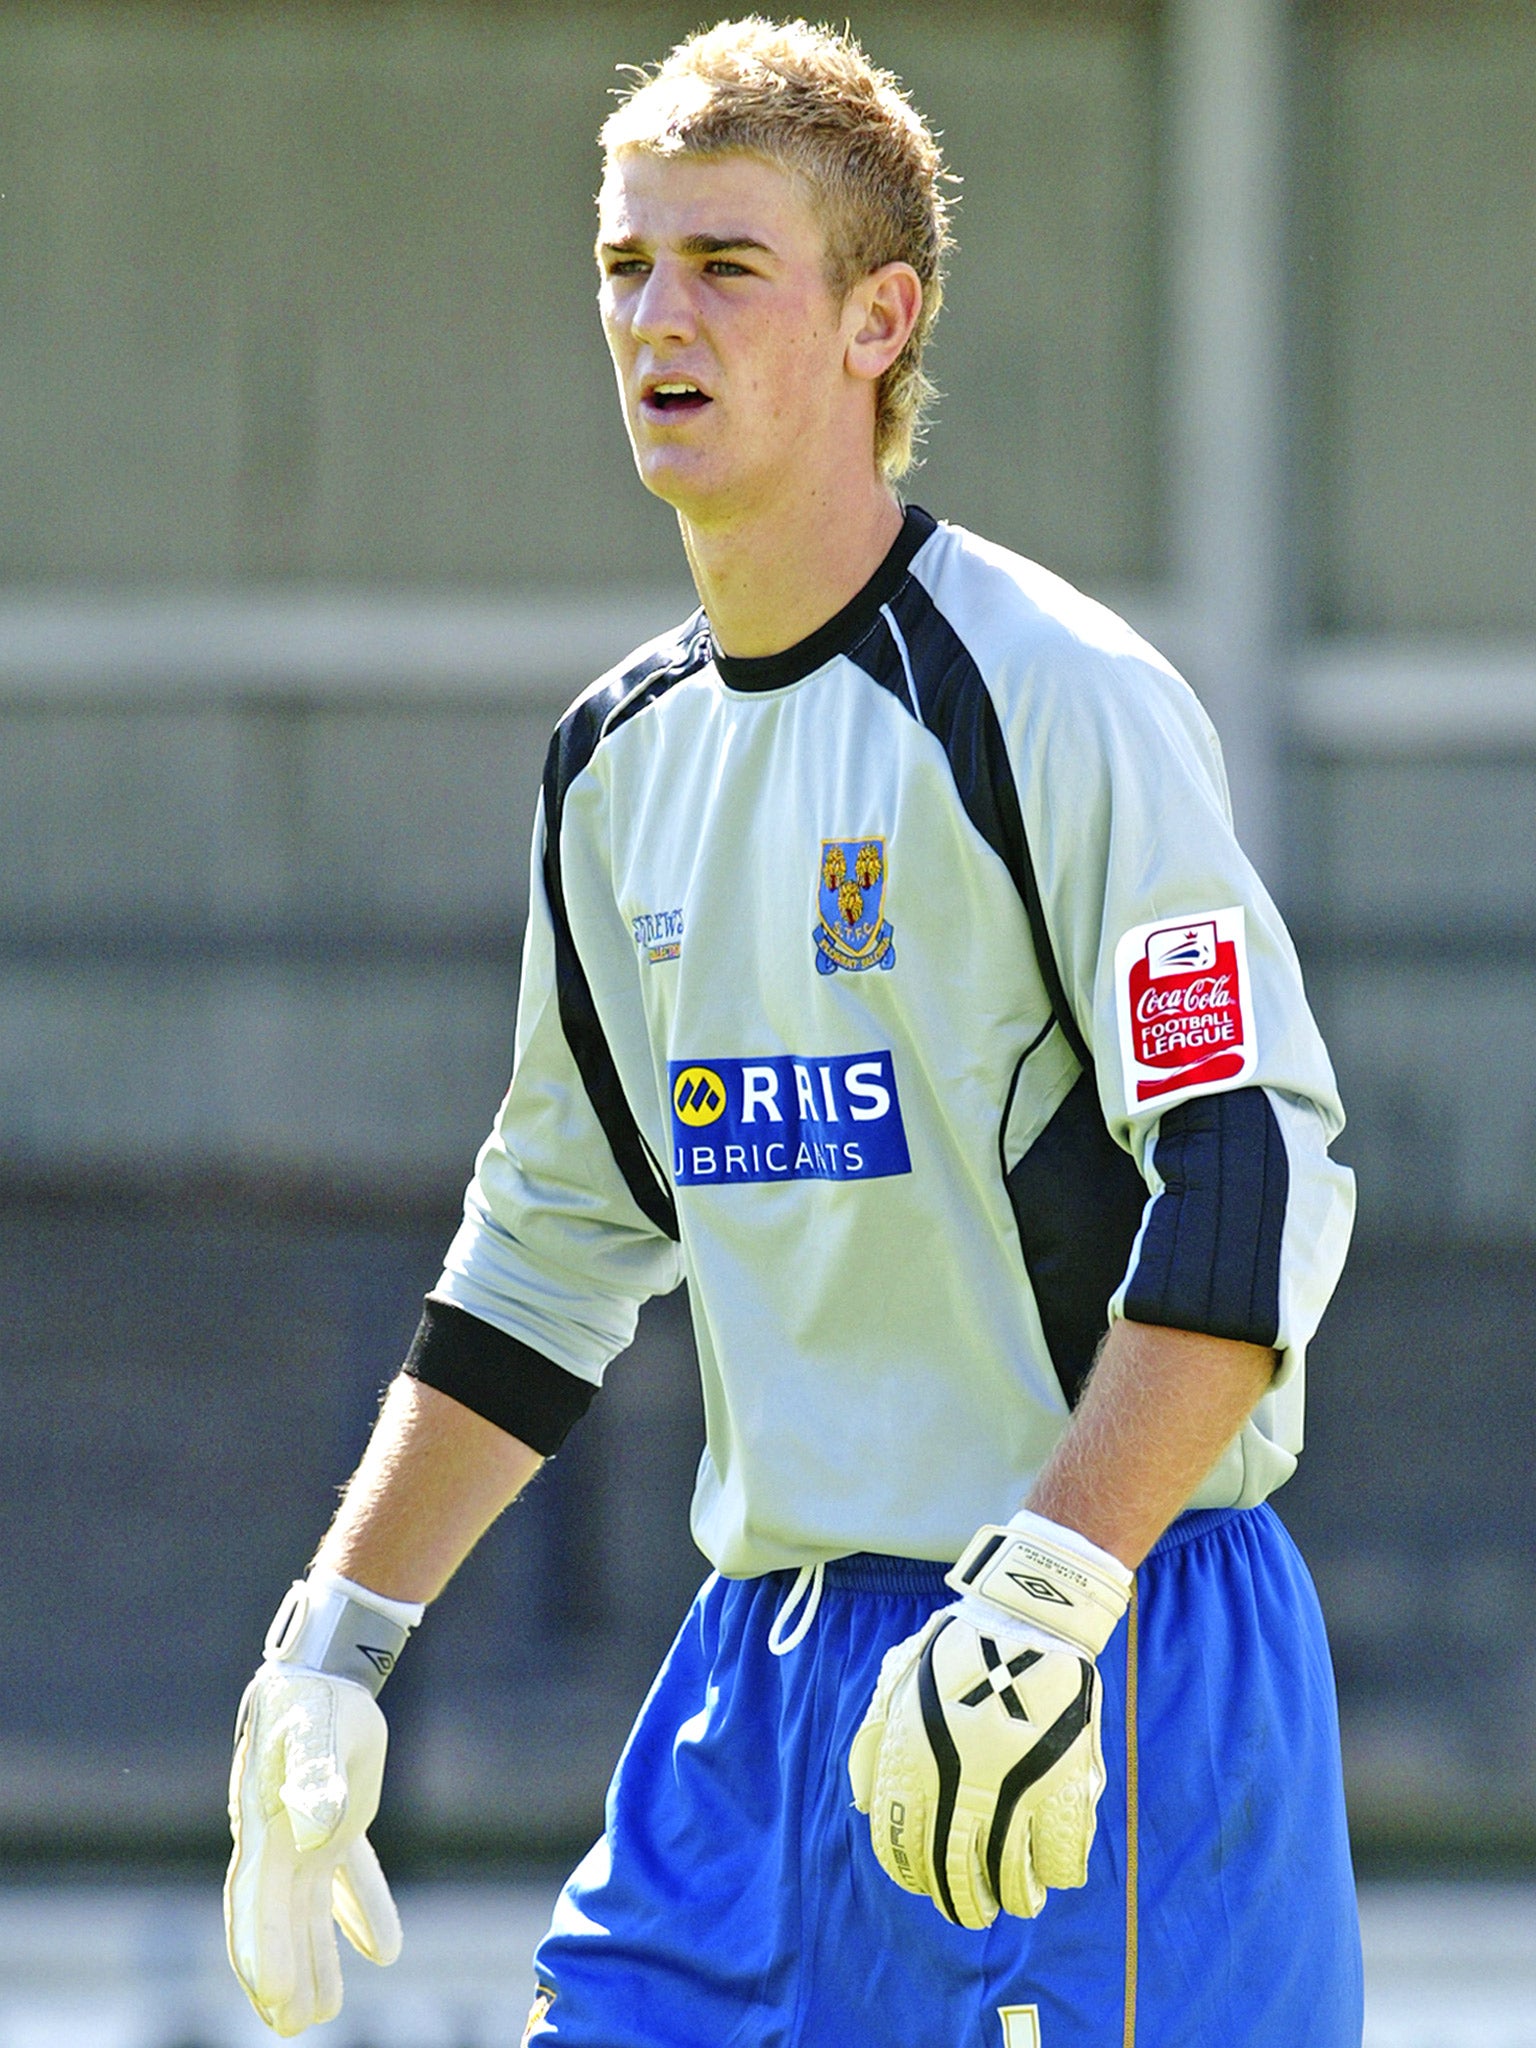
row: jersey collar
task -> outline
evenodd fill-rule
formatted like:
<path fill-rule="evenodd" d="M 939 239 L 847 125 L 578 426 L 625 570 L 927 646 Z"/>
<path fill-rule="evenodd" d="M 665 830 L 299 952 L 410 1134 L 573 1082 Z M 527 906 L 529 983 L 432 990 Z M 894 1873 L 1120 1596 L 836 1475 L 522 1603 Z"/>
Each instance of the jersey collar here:
<path fill-rule="evenodd" d="M 926 510 L 912 506 L 905 508 L 902 530 L 872 577 L 846 605 L 810 635 L 782 652 L 756 657 L 729 656 L 713 645 L 713 661 L 724 684 L 733 691 L 760 692 L 781 689 L 797 682 L 856 645 L 900 587 L 916 553 L 936 527 L 937 522 Z"/>

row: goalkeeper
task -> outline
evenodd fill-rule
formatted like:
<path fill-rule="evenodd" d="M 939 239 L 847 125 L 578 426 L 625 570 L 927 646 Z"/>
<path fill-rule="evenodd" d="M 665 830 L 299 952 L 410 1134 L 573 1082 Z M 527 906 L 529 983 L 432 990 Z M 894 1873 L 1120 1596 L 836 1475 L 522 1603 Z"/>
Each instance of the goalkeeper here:
<path fill-rule="evenodd" d="M 408 1359 L 309 1578 L 282 1603 L 238 1721 L 226 1910 L 232 1961 L 260 2014 L 284 2036 L 335 2013 L 342 1997 L 334 1925 L 380 1963 L 401 1941 L 387 1885 L 367 1843 L 386 1747 L 377 1695 L 428 1601 L 587 1408 L 647 1297 L 689 1281 L 708 1425 L 692 1528 L 712 1566 L 617 1766 L 604 1837 L 568 1881 L 541 1949 L 526 2040 L 584 2048 L 1297 2048 L 1359 2044 L 1360 1968 L 1328 1652 L 1307 1574 L 1267 1502 L 1301 1449 L 1303 1357 L 1345 1256 L 1353 1185 L 1326 1152 L 1343 1119 L 1285 928 L 1233 837 L 1216 738 L 1187 687 L 1129 628 L 1039 568 L 897 499 L 919 417 L 947 234 L 938 147 L 908 102 L 847 36 L 751 19 L 690 38 L 608 120 L 599 220 L 600 307 L 640 479 L 676 510 L 702 609 L 589 690 L 555 733 L 537 821 L 514 1072 Z"/>

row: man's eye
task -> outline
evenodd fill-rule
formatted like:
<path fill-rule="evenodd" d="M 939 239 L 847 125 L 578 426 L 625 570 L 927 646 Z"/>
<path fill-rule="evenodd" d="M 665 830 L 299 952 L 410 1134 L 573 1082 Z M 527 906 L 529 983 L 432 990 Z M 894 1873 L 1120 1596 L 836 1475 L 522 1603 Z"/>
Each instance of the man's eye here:
<path fill-rule="evenodd" d="M 610 260 L 607 267 L 606 274 L 609 278 L 640 275 L 644 273 L 647 267 L 643 260 L 638 258 L 619 258 Z"/>
<path fill-rule="evenodd" d="M 745 265 L 726 259 L 713 259 L 705 267 L 708 274 L 722 276 L 746 276 L 751 274 Z"/>

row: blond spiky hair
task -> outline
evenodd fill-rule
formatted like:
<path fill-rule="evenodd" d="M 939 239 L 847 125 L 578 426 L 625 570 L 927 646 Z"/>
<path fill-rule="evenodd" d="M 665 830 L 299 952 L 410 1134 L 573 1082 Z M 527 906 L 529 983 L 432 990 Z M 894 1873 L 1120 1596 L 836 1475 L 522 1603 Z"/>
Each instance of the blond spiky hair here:
<path fill-rule="evenodd" d="M 925 411 L 936 395 L 921 366 L 923 350 L 942 302 L 944 253 L 948 248 L 946 178 L 938 143 L 891 73 L 873 65 L 851 35 L 797 21 L 776 23 L 754 16 L 718 24 L 681 42 L 657 67 L 635 71 L 635 81 L 599 136 L 608 159 L 629 148 L 662 157 L 743 152 L 761 157 L 803 178 L 826 228 L 829 289 L 840 302 L 858 280 L 889 261 L 909 263 L 922 283 L 922 310 L 913 334 L 877 387 L 875 455 L 883 473 L 894 481 L 910 469 Z"/>

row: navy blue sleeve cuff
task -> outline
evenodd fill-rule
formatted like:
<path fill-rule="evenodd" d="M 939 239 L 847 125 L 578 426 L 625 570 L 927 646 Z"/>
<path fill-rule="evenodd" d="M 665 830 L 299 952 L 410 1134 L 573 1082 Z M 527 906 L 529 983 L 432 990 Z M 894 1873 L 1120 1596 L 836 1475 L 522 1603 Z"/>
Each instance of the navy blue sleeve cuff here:
<path fill-rule="evenodd" d="M 1288 1198 L 1289 1172 L 1283 1136 L 1264 1089 L 1252 1087 L 1190 1100 L 1163 1115 L 1156 1144 L 1155 1165 L 1165 1184 L 1144 1229 L 1138 1263 L 1123 1300 L 1127 1319 L 1272 1347 L 1278 1338 L 1282 1238 Z"/>
<path fill-rule="evenodd" d="M 542 1456 L 553 1456 L 590 1404 L 597 1389 L 532 1348 L 458 1306 L 428 1299 L 405 1362 L 405 1373 L 447 1395 L 528 1445 Z"/>

